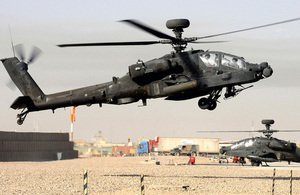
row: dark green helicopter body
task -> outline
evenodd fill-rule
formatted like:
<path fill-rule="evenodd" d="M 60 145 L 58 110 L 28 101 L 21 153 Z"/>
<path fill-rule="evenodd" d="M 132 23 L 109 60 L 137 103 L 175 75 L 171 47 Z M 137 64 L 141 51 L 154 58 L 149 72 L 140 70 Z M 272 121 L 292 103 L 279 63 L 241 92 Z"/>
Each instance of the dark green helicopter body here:
<path fill-rule="evenodd" d="M 121 42 L 93 43 L 67 44 L 58 46 L 63 47 L 90 46 L 138 45 L 161 44 L 171 44 L 176 51 L 159 58 L 151 60 L 146 62 L 140 61 L 130 66 L 127 74 L 121 78 L 113 77 L 112 81 L 101 84 L 48 95 L 44 94 L 28 72 L 28 64 L 32 63 L 37 57 L 40 51 L 35 47 L 29 60 L 25 63 L 24 54 L 20 46 L 16 46 L 15 49 L 19 55 L 19 59 L 15 57 L 3 59 L 1 60 L 10 76 L 23 95 L 15 100 L 15 102 L 10 107 L 14 109 L 24 109 L 18 116 L 18 124 L 22 124 L 25 118 L 29 112 L 60 108 L 64 107 L 97 104 L 126 104 L 135 102 L 142 100 L 145 106 L 147 99 L 164 97 L 168 100 L 184 100 L 207 95 L 209 97 L 201 98 L 198 103 L 199 107 L 203 109 L 214 110 L 217 105 L 217 101 L 221 94 L 223 88 L 226 88 L 225 98 L 233 97 L 246 88 L 240 85 L 254 82 L 272 75 L 273 71 L 271 67 L 265 62 L 258 64 L 252 64 L 245 61 L 244 58 L 221 52 L 217 52 L 198 50 L 183 51 L 189 42 L 198 43 L 211 43 L 209 42 L 195 42 L 196 40 L 206 38 L 248 30 L 265 27 L 266 25 L 248 29 L 204 37 L 182 38 L 181 36 L 183 29 L 189 26 L 189 21 L 185 19 L 176 19 L 167 21 L 167 27 L 174 30 L 175 37 L 170 36 L 153 29 L 133 20 L 128 20 L 122 21 L 128 23 L 151 34 L 164 39 L 159 41 Z M 281 22 L 281 23 L 299 20 L 300 18 L 295 19 Z M 273 23 L 266 26 L 279 24 L 280 23 Z M 214 43 L 221 41 L 212 41 Z"/>
<path fill-rule="evenodd" d="M 259 64 L 248 64 L 241 58 L 218 52 L 206 52 L 195 50 L 193 51 L 171 54 L 146 62 L 142 62 L 129 66 L 129 72 L 124 76 L 120 78 L 113 77 L 113 81 L 101 84 L 63 92 L 47 95 L 45 95 L 35 82 L 27 71 L 27 64 L 15 58 L 2 59 L 2 61 L 11 77 L 24 96 L 20 97 L 10 106 L 15 109 L 20 109 L 27 108 L 29 112 L 51 109 L 54 110 L 62 107 L 108 103 L 109 104 L 124 104 L 136 102 L 142 99 L 145 105 L 147 99 L 164 97 L 168 100 L 184 100 L 201 96 L 212 94 L 209 98 L 203 99 L 216 103 L 216 99 L 220 96 L 214 96 L 213 94 L 219 94 L 224 86 L 227 90 L 225 95 L 228 97 L 236 95 L 236 90 L 233 86 L 257 81 L 263 78 L 263 70 Z M 200 59 L 206 55 L 213 55 L 226 56 L 240 60 L 244 62 L 245 67 L 237 68 L 222 65 L 222 61 L 218 60 L 214 67 L 209 66 Z M 269 69 L 269 66 L 264 67 Z"/>
<path fill-rule="evenodd" d="M 274 124 L 274 120 L 263 120 L 262 123 L 266 125 L 266 130 L 250 131 L 242 131 L 245 132 L 261 132 L 267 137 L 261 137 L 249 138 L 238 141 L 230 146 L 220 148 L 220 153 L 229 156 L 234 156 L 248 158 L 253 166 L 259 166 L 263 162 L 276 162 L 281 161 L 296 162 L 300 162 L 300 148 L 297 147 L 295 143 L 290 142 L 271 137 L 274 132 L 278 132 L 279 130 L 271 130 L 270 127 L 271 124 Z M 286 132 L 296 132 L 300 130 L 281 130 L 279 131 Z"/>
<path fill-rule="evenodd" d="M 235 156 L 247 158 L 250 160 L 252 165 L 258 165 L 262 162 L 274 162 L 283 161 L 296 162 L 300 162 L 300 148 L 297 147 L 295 143 L 288 142 L 286 141 L 271 137 L 270 138 L 260 137 L 256 137 L 254 138 L 250 138 L 238 141 L 231 146 L 219 149 L 221 154 L 226 154 L 226 156 Z"/>

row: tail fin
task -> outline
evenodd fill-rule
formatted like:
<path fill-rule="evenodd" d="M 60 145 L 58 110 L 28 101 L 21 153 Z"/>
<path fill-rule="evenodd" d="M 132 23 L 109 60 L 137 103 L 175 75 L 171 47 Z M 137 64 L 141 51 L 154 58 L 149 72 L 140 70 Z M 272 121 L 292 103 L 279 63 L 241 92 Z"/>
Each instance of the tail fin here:
<path fill-rule="evenodd" d="M 21 61 L 21 63 L 16 57 L 12 57 L 12 58 L 1 59 L 1 60 L 9 75 L 12 80 L 24 96 L 29 96 L 33 101 L 39 99 L 43 99 L 44 95 L 42 91 L 27 71 L 28 70 L 28 66 L 25 62 Z"/>

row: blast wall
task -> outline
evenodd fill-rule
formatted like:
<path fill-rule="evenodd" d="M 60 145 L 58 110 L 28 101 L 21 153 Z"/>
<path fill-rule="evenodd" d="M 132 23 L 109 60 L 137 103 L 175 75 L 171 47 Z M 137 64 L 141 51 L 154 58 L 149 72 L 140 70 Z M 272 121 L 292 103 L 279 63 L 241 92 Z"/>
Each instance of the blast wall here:
<path fill-rule="evenodd" d="M 0 161 L 39 161 L 58 160 L 58 153 L 61 153 L 61 159 L 69 159 L 78 158 L 78 151 L 74 150 L 74 143 L 69 141 L 69 133 L 52 133 L 30 132 L 20 132 L 0 131 Z"/>

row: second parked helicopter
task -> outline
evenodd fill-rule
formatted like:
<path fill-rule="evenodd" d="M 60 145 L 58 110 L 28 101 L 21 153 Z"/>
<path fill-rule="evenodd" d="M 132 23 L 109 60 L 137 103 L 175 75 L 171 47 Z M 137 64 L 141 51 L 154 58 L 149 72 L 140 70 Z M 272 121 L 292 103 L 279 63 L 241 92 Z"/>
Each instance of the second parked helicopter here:
<path fill-rule="evenodd" d="M 300 162 L 300 148 L 296 146 L 296 144 L 288 141 L 282 140 L 272 137 L 273 132 L 299 132 L 300 130 L 273 130 L 270 128 L 273 123 L 274 125 L 274 120 L 262 120 L 262 124 L 266 125 L 266 129 L 262 130 L 250 131 L 210 131 L 210 133 L 215 132 L 232 132 L 236 133 L 241 132 L 250 132 L 248 133 L 258 132 L 263 133 L 266 137 L 256 137 L 244 139 L 236 142 L 229 146 L 220 148 L 220 154 L 223 154 L 227 156 L 235 156 L 241 158 L 246 158 L 250 160 L 252 166 L 259 166 L 263 162 L 268 163 L 266 162 L 271 162 L 288 161 L 288 163 L 293 162 Z M 206 131 L 196 131 L 202 133 Z"/>

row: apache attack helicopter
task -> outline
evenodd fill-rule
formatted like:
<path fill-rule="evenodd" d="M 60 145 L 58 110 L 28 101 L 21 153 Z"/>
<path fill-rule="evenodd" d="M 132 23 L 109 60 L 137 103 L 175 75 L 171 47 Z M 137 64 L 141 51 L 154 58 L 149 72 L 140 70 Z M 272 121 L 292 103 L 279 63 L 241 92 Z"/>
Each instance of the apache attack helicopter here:
<path fill-rule="evenodd" d="M 250 161 L 252 166 L 258 166 L 264 162 L 267 164 L 267 162 L 271 162 L 288 161 L 288 163 L 293 162 L 300 162 L 300 148 L 297 147 L 295 143 L 290 142 L 271 137 L 274 132 L 299 132 L 300 130 L 271 130 L 271 124 L 274 124 L 274 120 L 262 120 L 262 124 L 266 125 L 266 129 L 262 130 L 250 131 L 209 131 L 212 132 L 235 132 L 233 133 L 242 132 L 250 132 L 248 133 L 258 132 L 263 133 L 266 137 L 261 137 L 249 138 L 238 141 L 232 144 L 231 146 L 223 147 L 220 150 L 220 154 L 224 154 L 227 156 L 235 156 L 244 158 L 248 158 Z M 206 131 L 196 131 L 202 133 Z"/>
<path fill-rule="evenodd" d="M 242 84 L 252 83 L 271 76 L 273 71 L 266 61 L 259 64 L 249 63 L 242 57 L 216 51 L 210 51 L 196 50 L 184 51 L 188 43 L 219 43 L 225 41 L 216 41 L 196 42 L 196 40 L 209 38 L 250 30 L 266 27 L 299 20 L 300 18 L 229 32 L 207 36 L 200 37 L 182 38 L 183 29 L 189 27 L 190 23 L 188 19 L 175 19 L 166 21 L 166 26 L 175 33 L 175 37 L 166 34 L 145 25 L 135 20 L 123 20 L 122 22 L 133 26 L 164 40 L 154 41 L 120 42 L 92 43 L 66 44 L 58 45 L 60 47 L 97 46 L 117 46 L 163 44 L 171 44 L 175 51 L 156 59 L 144 62 L 140 60 L 135 64 L 129 66 L 129 72 L 121 78 L 113 77 L 112 81 L 101 84 L 81 88 L 48 95 L 43 92 L 27 71 L 28 71 L 28 64 L 34 62 L 41 52 L 35 47 L 27 62 L 25 58 L 24 52 L 21 46 L 14 47 L 18 57 L 12 57 L 1 60 L 12 80 L 22 93 L 24 95 L 17 98 L 10 107 L 14 109 L 22 109 L 21 113 L 17 115 L 17 123 L 21 125 L 29 112 L 32 112 L 51 109 L 54 113 L 54 109 L 72 106 L 99 104 L 101 107 L 103 103 L 110 104 L 128 104 L 142 100 L 144 107 L 147 99 L 165 97 L 166 100 L 172 100 L 179 101 L 204 96 L 208 96 L 200 99 L 198 104 L 201 109 L 213 110 L 216 108 L 218 99 L 221 95 L 223 87 L 226 91 L 224 95 L 225 99 L 236 96 L 241 91 L 253 86 L 243 87 Z"/>

